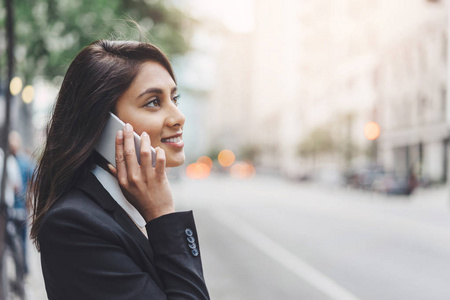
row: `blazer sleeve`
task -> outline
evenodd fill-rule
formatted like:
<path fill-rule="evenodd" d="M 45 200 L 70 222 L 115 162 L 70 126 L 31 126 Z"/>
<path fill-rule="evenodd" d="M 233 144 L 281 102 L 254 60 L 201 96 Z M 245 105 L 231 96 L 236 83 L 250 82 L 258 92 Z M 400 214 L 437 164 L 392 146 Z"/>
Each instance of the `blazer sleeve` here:
<path fill-rule="evenodd" d="M 150 243 L 154 252 L 157 272 L 165 285 L 165 293 L 169 299 L 209 299 L 208 292 L 204 281 L 197 234 L 192 211 L 186 212 L 174 213 L 162 216 L 149 222 L 146 226 Z"/>
<path fill-rule="evenodd" d="M 200 257 L 193 255 L 187 239 L 183 240 L 181 231 L 185 233 L 188 227 L 192 232 L 192 236 L 196 239 L 195 226 L 191 212 L 176 213 L 153 220 L 146 225 L 150 237 L 149 242 L 156 253 L 155 258 L 156 270 L 164 286 L 163 290 L 148 273 L 144 272 L 121 245 L 120 237 L 110 228 L 98 220 L 97 216 L 91 215 L 89 209 L 57 209 L 50 212 L 44 220 L 40 229 L 39 238 L 42 265 L 47 293 L 49 299 L 124 300 L 128 299 L 147 300 L 209 299 L 208 292 L 203 278 Z"/>

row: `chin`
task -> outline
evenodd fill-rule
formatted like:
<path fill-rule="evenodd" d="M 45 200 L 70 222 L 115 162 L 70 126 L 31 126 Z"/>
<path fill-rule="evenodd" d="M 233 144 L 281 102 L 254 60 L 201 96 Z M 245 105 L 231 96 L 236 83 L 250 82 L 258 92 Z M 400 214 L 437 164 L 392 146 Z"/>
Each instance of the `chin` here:
<path fill-rule="evenodd" d="M 184 164 L 185 159 L 184 152 L 183 155 L 177 155 L 176 157 L 172 157 L 166 161 L 166 167 L 178 167 Z"/>

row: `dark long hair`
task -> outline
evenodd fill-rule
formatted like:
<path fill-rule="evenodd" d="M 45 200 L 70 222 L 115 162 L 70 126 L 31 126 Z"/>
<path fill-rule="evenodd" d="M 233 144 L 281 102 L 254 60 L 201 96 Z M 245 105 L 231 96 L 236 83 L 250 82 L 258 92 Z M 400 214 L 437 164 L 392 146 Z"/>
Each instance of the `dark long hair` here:
<path fill-rule="evenodd" d="M 88 172 L 93 159 L 95 145 L 107 121 L 109 111 L 113 111 L 118 98 L 127 90 L 140 70 L 142 64 L 147 61 L 154 61 L 160 63 L 169 73 L 172 79 L 176 82 L 170 62 L 162 51 L 153 45 L 139 42 L 99 40 L 84 48 L 76 57 L 71 64 L 64 78 L 54 109 L 52 117 L 47 128 L 47 140 L 43 153 L 33 177 L 28 198 L 32 213 L 31 237 L 39 250 L 38 235 L 42 219 L 46 213 L 59 198 L 72 187 L 76 180 Z"/>

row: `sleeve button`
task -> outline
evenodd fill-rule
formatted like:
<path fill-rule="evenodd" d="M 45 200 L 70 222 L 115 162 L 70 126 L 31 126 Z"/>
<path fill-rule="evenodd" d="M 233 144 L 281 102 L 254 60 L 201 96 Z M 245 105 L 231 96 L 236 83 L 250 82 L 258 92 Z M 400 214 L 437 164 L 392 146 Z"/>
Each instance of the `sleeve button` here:
<path fill-rule="evenodd" d="M 195 242 L 195 238 L 193 236 L 189 236 L 187 239 L 188 242 L 190 243 L 194 243 Z"/>
<path fill-rule="evenodd" d="M 193 236 L 193 232 L 192 231 L 190 228 L 186 228 L 185 230 L 185 234 L 189 237 Z"/>
<path fill-rule="evenodd" d="M 198 249 L 193 249 L 191 252 L 194 257 L 195 255 L 195 257 L 199 255 L 199 253 Z"/>
<path fill-rule="evenodd" d="M 197 247 L 195 243 L 192 243 L 188 244 L 191 249 L 196 249 Z"/>

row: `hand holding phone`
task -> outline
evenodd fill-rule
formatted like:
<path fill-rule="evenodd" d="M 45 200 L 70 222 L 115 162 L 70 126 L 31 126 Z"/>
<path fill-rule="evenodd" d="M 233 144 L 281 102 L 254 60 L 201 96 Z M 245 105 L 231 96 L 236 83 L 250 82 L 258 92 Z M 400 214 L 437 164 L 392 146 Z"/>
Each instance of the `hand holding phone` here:
<path fill-rule="evenodd" d="M 110 116 L 104 129 L 94 149 L 107 160 L 111 164 L 116 168 L 115 151 L 115 141 L 117 132 L 124 129 L 125 123 L 121 120 L 115 115 L 110 112 Z M 139 135 L 134 131 L 134 136 L 136 155 L 139 165 L 140 163 L 140 157 L 141 139 Z M 151 146 L 152 160 L 152 164 L 154 168 L 156 161 L 156 154 L 155 149 Z"/>
<path fill-rule="evenodd" d="M 138 166 L 134 160 L 134 155 L 131 163 L 125 163 L 127 157 L 124 148 L 134 141 L 130 131 L 125 130 L 125 123 L 112 113 L 107 123 L 95 148 L 95 150 L 105 158 L 114 168 L 110 166 L 110 170 L 117 179 L 124 195 L 130 204 L 136 208 L 145 220 L 146 222 L 163 215 L 171 213 L 175 211 L 172 195 L 165 171 L 165 154 L 164 150 L 158 147 L 157 150 L 151 147 L 148 135 L 144 136 L 144 147 L 150 147 L 153 168 L 149 166 L 149 162 L 144 158 L 142 166 L 140 161 L 141 142 L 141 138 L 133 131 L 137 162 L 141 166 Z M 115 159 L 116 149 L 122 155 L 124 155 L 124 161 L 117 166 Z M 123 130 L 123 144 L 116 144 L 116 136 L 119 130 Z M 138 174 L 130 179 L 129 173 Z M 156 150 L 158 153 L 158 163 L 156 160 Z M 145 166 L 147 161 L 149 167 Z"/>

